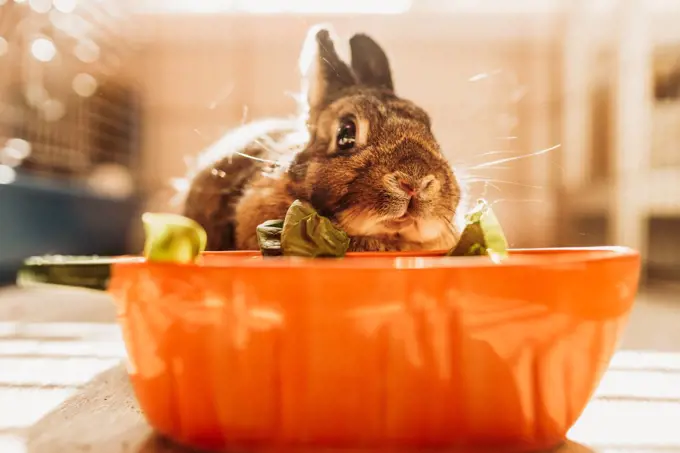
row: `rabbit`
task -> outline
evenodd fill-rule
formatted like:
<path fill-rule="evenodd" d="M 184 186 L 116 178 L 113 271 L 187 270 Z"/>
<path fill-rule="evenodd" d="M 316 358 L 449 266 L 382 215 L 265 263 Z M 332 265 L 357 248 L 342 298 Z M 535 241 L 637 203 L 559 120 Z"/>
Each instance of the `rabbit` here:
<path fill-rule="evenodd" d="M 316 26 L 309 31 L 303 47 L 300 62 L 303 72 L 303 91 L 306 95 L 305 110 L 297 119 L 260 121 L 246 124 L 220 140 L 200 157 L 197 172 L 190 176 L 183 214 L 201 224 L 208 234 L 207 250 L 258 250 L 256 227 L 266 220 L 283 219 L 291 203 L 297 199 L 308 204 L 347 233 L 350 239 L 349 251 L 401 251 L 444 250 L 454 246 L 460 234 L 455 219 L 461 204 L 461 186 L 432 132 L 430 117 L 421 107 L 395 94 L 388 57 L 379 44 L 366 34 L 354 34 L 349 41 L 350 63 L 343 61 L 338 54 L 329 27 Z"/>

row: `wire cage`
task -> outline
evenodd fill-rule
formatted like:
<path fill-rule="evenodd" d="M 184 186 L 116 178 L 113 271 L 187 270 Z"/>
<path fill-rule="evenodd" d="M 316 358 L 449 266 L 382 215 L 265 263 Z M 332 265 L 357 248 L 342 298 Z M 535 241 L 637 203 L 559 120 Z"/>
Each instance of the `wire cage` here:
<path fill-rule="evenodd" d="M 0 116 L 0 144 L 4 144 L 0 156 L 0 164 L 22 173 L 57 179 L 63 182 L 92 182 L 92 175 L 100 175 L 102 165 L 111 170 L 115 167 L 119 180 L 117 185 L 128 195 L 132 192 L 137 149 L 138 94 L 130 78 L 125 76 L 122 65 L 135 47 L 127 39 L 122 23 L 126 13 L 123 4 L 118 2 L 76 2 L 72 0 L 36 0 L 18 1 L 6 1 L 0 7 Z M 5 168 L 5 180 L 10 172 Z"/>
<path fill-rule="evenodd" d="M 140 92 L 133 76 L 128 73 L 129 61 L 137 49 L 131 39 L 129 12 L 124 2 L 112 0 L 0 0 L 0 283 L 11 278 L 23 259 L 35 254 L 126 254 L 130 248 L 131 223 L 139 207 L 140 180 L 137 170 L 139 147 Z"/>

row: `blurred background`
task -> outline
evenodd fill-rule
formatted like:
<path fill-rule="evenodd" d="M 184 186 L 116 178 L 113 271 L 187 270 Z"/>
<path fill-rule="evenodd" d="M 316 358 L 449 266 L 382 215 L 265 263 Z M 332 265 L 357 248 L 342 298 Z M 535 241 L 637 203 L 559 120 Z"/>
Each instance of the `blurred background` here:
<path fill-rule="evenodd" d="M 121 0 L 0 0 L 0 279 L 10 282 L 24 257 L 37 254 L 137 254 L 141 248 L 140 213 L 146 210 L 173 211 L 177 185 L 195 156 L 230 129 L 252 119 L 295 114 L 294 95 L 301 89 L 296 61 L 308 27 L 326 21 L 345 39 L 355 32 L 367 32 L 380 42 L 390 56 L 397 93 L 418 103 L 430 113 L 437 138 L 475 197 L 482 196 L 493 201 L 513 247 L 532 247 L 618 244 L 642 250 L 649 279 L 676 280 L 680 277 L 680 97 L 680 3 L 676 0 L 286 0 L 147 0 L 128 3 Z"/>

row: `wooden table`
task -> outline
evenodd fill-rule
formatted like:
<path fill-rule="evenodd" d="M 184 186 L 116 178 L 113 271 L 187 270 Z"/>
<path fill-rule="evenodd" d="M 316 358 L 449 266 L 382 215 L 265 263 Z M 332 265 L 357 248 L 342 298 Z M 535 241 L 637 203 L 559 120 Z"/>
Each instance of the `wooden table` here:
<path fill-rule="evenodd" d="M 71 292 L 0 290 L 0 453 L 184 453 L 188 451 L 156 436 L 146 422 L 134 398 L 122 361 L 124 351 L 117 326 L 112 323 L 113 311 L 105 297 Z M 596 396 L 570 434 L 573 440 L 559 449 L 559 453 L 680 452 L 680 386 L 680 356 L 672 352 L 656 353 L 623 351 L 615 359 Z M 680 324 L 680 312 L 667 313 L 658 313 L 653 330 L 664 328 L 663 322 L 673 313 L 678 317 L 668 320 L 668 329 Z"/>
<path fill-rule="evenodd" d="M 28 433 L 28 453 L 81 453 L 87 451 L 102 453 L 183 453 L 190 451 L 177 446 L 155 435 L 145 421 L 137 405 L 128 382 L 126 372 L 121 365 L 103 373 L 87 385 L 77 394 L 31 428 Z M 579 444 L 571 442 L 557 451 L 561 453 L 593 453 L 591 449 Z"/>

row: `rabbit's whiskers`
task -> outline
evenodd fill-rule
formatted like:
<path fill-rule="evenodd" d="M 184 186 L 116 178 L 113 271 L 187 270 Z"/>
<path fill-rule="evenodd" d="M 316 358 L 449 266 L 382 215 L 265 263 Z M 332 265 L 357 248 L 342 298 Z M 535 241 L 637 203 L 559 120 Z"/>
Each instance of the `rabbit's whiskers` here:
<path fill-rule="evenodd" d="M 483 168 L 493 167 L 499 164 L 515 161 L 548 153 L 561 147 L 561 144 L 558 144 L 551 147 L 540 150 L 532 153 L 500 159 L 493 161 L 475 165 L 468 168 L 472 170 Z"/>
<path fill-rule="evenodd" d="M 527 188 L 536 189 L 542 189 L 542 187 L 540 186 L 525 184 L 517 182 L 489 178 L 473 176 L 470 178 L 465 178 L 464 182 L 469 183 L 483 183 L 488 184 L 495 188 L 499 190 L 495 184 L 503 184 L 510 185 Z"/>
<path fill-rule="evenodd" d="M 516 203 L 543 203 L 547 202 L 545 200 L 537 199 L 497 199 L 489 203 L 489 206 L 492 207 L 502 202 L 505 203 L 509 202 Z"/>
<path fill-rule="evenodd" d="M 227 85 L 221 91 L 215 99 L 208 104 L 208 109 L 213 110 L 215 109 L 230 96 L 233 92 L 235 88 L 235 82 L 232 81 Z"/>

